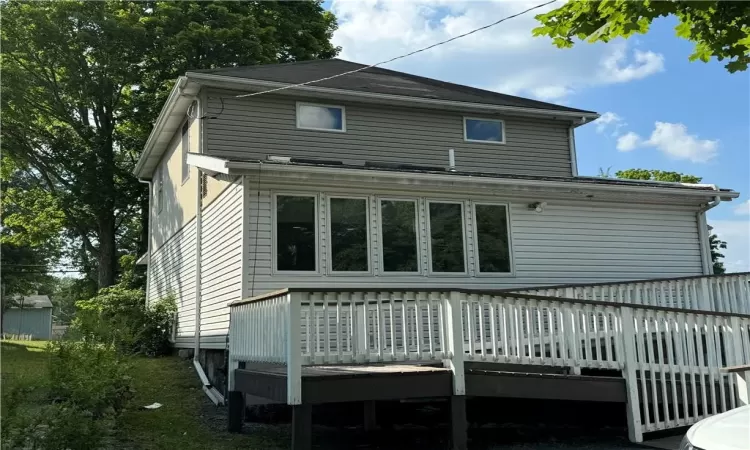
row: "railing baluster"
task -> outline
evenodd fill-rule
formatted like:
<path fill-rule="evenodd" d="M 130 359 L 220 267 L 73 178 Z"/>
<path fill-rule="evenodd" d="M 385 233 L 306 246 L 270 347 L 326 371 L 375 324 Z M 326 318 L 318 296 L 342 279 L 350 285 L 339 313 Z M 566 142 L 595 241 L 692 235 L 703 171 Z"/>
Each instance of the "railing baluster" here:
<path fill-rule="evenodd" d="M 418 293 L 414 293 L 415 323 L 416 321 L 416 359 L 422 359 L 423 335 L 422 308 L 419 299 Z"/>
<path fill-rule="evenodd" d="M 664 426 L 669 428 L 671 421 L 669 414 L 669 398 L 667 392 L 667 382 L 666 378 L 667 370 L 667 363 L 665 354 L 664 343 L 665 337 L 663 332 L 664 324 L 664 318 L 662 312 L 657 312 L 654 316 L 654 329 L 657 347 L 658 365 L 662 390 L 662 409 Z"/>
<path fill-rule="evenodd" d="M 499 360 L 498 350 L 497 327 L 497 319 L 496 315 L 497 309 L 494 302 L 492 301 L 492 297 L 488 295 L 483 296 L 484 300 L 488 303 L 489 307 L 490 323 L 491 343 L 492 349 L 492 360 L 496 362 Z"/>

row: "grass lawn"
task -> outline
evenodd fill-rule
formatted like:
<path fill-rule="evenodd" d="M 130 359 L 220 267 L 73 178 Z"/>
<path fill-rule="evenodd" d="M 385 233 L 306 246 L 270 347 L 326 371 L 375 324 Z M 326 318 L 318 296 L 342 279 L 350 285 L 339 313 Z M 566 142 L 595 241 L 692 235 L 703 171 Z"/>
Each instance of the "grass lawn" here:
<path fill-rule="evenodd" d="M 121 419 L 118 448 L 131 449 L 232 449 L 261 450 L 281 448 L 288 448 L 289 442 L 283 427 L 257 427 L 245 426 L 253 433 L 239 435 L 226 432 L 226 408 L 215 408 L 204 394 L 190 362 L 174 357 L 156 358 L 152 359 L 137 357 L 132 360 L 132 376 L 136 393 L 131 405 L 124 413 Z M 20 383 L 32 383 L 43 380 L 47 372 L 47 366 L 50 356 L 45 352 L 46 342 L 32 341 L 2 341 L 2 350 L 0 370 L 4 389 Z M 162 403 L 162 407 L 155 410 L 145 410 L 141 407 L 155 402 Z"/>

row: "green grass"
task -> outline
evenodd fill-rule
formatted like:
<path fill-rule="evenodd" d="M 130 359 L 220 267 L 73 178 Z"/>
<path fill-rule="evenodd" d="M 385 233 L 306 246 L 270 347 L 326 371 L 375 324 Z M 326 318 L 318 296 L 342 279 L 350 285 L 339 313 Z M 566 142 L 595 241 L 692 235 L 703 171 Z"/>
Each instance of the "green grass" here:
<path fill-rule="evenodd" d="M 227 433 L 223 416 L 227 413 L 225 408 L 216 409 L 207 399 L 201 388 L 191 363 L 175 357 L 153 358 L 135 357 L 132 361 L 133 384 L 136 391 L 135 397 L 121 418 L 118 448 L 143 449 L 229 449 L 262 450 L 288 447 L 288 439 L 278 427 L 252 427 L 254 432 L 240 435 Z M 2 341 L 2 352 L 0 366 L 3 384 L 3 390 L 22 383 L 36 384 L 44 382 L 50 357 L 44 350 L 47 343 L 38 341 Z M 155 402 L 162 403 L 162 407 L 155 410 L 145 410 L 141 407 Z"/>

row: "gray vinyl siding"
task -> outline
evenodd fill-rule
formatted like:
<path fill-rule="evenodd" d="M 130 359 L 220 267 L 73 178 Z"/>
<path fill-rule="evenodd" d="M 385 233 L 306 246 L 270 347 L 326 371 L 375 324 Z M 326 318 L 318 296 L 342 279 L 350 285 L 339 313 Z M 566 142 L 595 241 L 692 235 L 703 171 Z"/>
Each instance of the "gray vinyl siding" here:
<path fill-rule="evenodd" d="M 227 303 L 241 298 L 242 284 L 242 223 L 243 187 L 240 181 L 229 187 L 203 211 L 202 234 L 201 283 L 201 341 L 215 343 L 224 345 L 224 340 L 229 324 Z"/>
<path fill-rule="evenodd" d="M 4 313 L 2 319 L 3 333 L 14 335 L 31 335 L 32 339 L 47 340 L 51 339 L 52 333 L 52 308 L 11 308 Z"/>
<path fill-rule="evenodd" d="M 176 340 L 194 337 L 195 329 L 195 268 L 196 222 L 192 220 L 170 238 L 157 250 L 151 255 L 148 268 L 149 288 L 147 299 L 149 303 L 170 295 L 174 296 L 178 307 Z"/>
<path fill-rule="evenodd" d="M 373 272 L 370 276 L 332 275 L 325 273 L 327 248 L 326 233 L 321 233 L 318 256 L 323 270 L 317 274 L 293 274 L 275 273 L 272 267 L 272 194 L 276 189 L 261 190 L 259 197 L 252 184 L 247 195 L 250 220 L 248 224 L 247 280 L 255 280 L 246 289 L 250 296 L 286 287 L 421 287 L 446 287 L 507 288 L 561 284 L 599 282 L 697 275 L 702 275 L 700 243 L 695 210 L 674 207 L 641 205 L 634 203 L 610 203 L 587 201 L 550 201 L 543 213 L 535 213 L 527 205 L 535 199 L 519 197 L 505 198 L 472 197 L 477 202 L 491 201 L 509 203 L 513 274 L 495 276 L 477 273 L 471 211 L 469 198 L 435 197 L 425 192 L 405 192 L 399 196 L 389 191 L 384 197 L 419 198 L 419 235 L 422 266 L 420 275 L 397 275 L 380 273 L 378 266 L 379 250 L 376 231 L 374 235 L 371 261 Z M 430 200 L 465 200 L 464 207 L 467 216 L 466 247 L 468 273 L 464 275 L 429 274 L 426 217 L 426 202 Z M 371 208 L 370 222 L 371 233 L 377 223 L 376 209 Z M 324 229 L 326 216 L 321 206 L 318 226 Z M 291 186 L 279 186 L 282 192 L 294 192 Z M 378 192 L 370 192 L 370 202 L 377 201 Z M 352 195 L 362 195 L 362 191 L 352 186 Z M 321 194 L 320 205 L 326 205 L 325 197 Z M 308 188 L 304 193 L 313 194 L 316 190 Z"/>
<path fill-rule="evenodd" d="M 207 132 L 207 154 L 230 159 L 264 159 L 269 155 L 336 160 L 359 163 L 366 161 L 447 167 L 448 163 L 448 149 L 455 149 L 457 170 L 544 176 L 572 176 L 568 124 L 561 121 L 488 115 L 465 114 L 466 116 L 502 119 L 505 124 L 505 144 L 464 142 L 463 113 L 457 112 L 403 108 L 321 100 L 320 103 L 345 106 L 346 116 L 346 133 L 296 129 L 296 98 L 268 95 L 237 99 L 225 98 L 222 105 L 218 97 L 227 93 L 209 92 L 209 118 L 205 124 Z"/>

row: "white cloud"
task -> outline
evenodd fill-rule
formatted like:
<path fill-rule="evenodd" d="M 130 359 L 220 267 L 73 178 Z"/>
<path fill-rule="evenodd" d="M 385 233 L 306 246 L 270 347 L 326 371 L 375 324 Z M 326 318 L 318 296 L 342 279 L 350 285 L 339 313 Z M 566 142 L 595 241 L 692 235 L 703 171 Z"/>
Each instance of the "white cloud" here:
<path fill-rule="evenodd" d="M 727 242 L 727 249 L 722 249 L 721 253 L 725 255 L 724 262 L 727 272 L 741 272 L 750 271 L 750 220 L 709 220 L 708 223 L 713 229 L 712 231 L 717 234 L 720 239 Z"/>
<path fill-rule="evenodd" d="M 615 136 L 619 135 L 620 128 L 628 124 L 619 115 L 613 112 L 606 112 L 601 115 L 602 116 L 593 122 L 596 124 L 596 131 L 599 133 L 605 133 L 608 129 L 612 129 L 612 135 Z"/>
<path fill-rule="evenodd" d="M 504 93 L 531 96 L 547 101 L 560 102 L 575 93 L 590 87 L 624 82 L 645 77 L 663 69 L 663 57 L 652 52 L 630 51 L 625 40 L 606 44 L 580 44 L 571 49 L 559 49 L 547 38 L 532 36 L 532 29 L 539 25 L 534 16 L 555 7 L 551 5 L 455 41 L 386 65 L 388 68 L 499 91 Z M 339 27 L 333 38 L 334 44 L 342 46 L 342 58 L 364 63 L 375 63 L 457 35 L 533 6 L 535 2 L 527 1 L 416 0 L 402 1 L 364 0 L 360 1 L 333 0 L 331 8 L 339 20 Z"/>
<path fill-rule="evenodd" d="M 618 138 L 616 147 L 618 151 L 625 152 L 631 151 L 635 149 L 641 145 L 642 140 L 639 135 L 633 132 L 628 132 Z"/>
<path fill-rule="evenodd" d="M 653 131 L 649 140 L 642 143 L 646 146 L 654 147 L 674 159 L 682 159 L 694 162 L 706 162 L 714 158 L 718 152 L 719 140 L 706 140 L 700 139 L 695 135 L 689 134 L 686 126 L 681 123 L 656 122 L 654 131 Z"/>
<path fill-rule="evenodd" d="M 718 140 L 699 139 L 697 135 L 689 133 L 687 127 L 681 123 L 655 122 L 655 127 L 647 141 L 643 139 L 636 133 L 631 131 L 619 137 L 617 141 L 617 150 L 624 152 L 632 151 L 637 148 L 651 147 L 660 151 L 672 159 L 681 160 L 687 160 L 698 163 L 705 163 L 717 156 L 719 144 Z"/>
<path fill-rule="evenodd" d="M 628 62 L 626 51 L 625 47 L 620 47 L 602 60 L 601 65 L 600 77 L 603 83 L 622 83 L 645 78 L 651 75 L 664 71 L 664 59 L 663 55 L 648 51 L 644 52 L 639 50 L 634 50 L 634 57 L 632 62 Z"/>
<path fill-rule="evenodd" d="M 734 213 L 738 215 L 750 215 L 750 200 L 746 200 L 734 208 Z"/>

